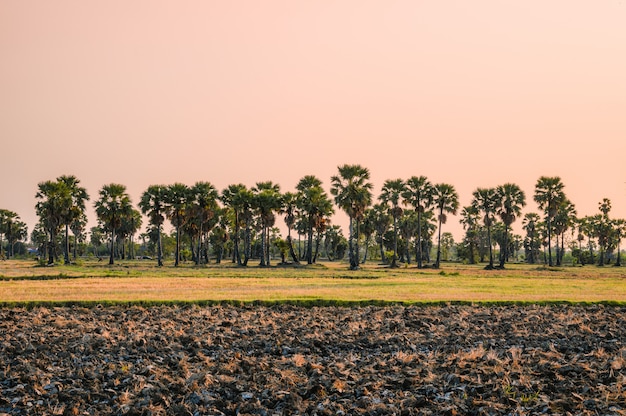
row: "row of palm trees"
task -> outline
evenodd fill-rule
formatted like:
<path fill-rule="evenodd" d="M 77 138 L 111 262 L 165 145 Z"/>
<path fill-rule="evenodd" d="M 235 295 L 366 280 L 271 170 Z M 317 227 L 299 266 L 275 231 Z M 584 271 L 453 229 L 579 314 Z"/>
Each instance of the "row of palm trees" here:
<path fill-rule="evenodd" d="M 7 252 L 6 257 L 11 258 L 14 254 L 14 247 L 17 242 L 26 239 L 27 235 L 27 227 L 25 222 L 23 222 L 17 213 L 6 209 L 0 209 L 0 258 L 4 258 L 5 255 L 3 250 L 4 238 L 7 242 Z"/>
<path fill-rule="evenodd" d="M 361 262 L 359 246 L 363 230 L 367 240 L 375 230 L 380 238 L 382 256 L 382 234 L 386 231 L 385 218 L 390 218 L 393 232 L 393 254 L 390 267 L 398 267 L 398 236 L 402 233 L 407 251 L 410 238 L 415 240 L 417 267 L 422 268 L 427 248 L 423 236 L 430 237 L 430 221 L 437 221 L 437 253 L 433 267 L 440 267 L 442 228 L 449 214 L 455 215 L 459 207 L 458 195 L 453 185 L 442 183 L 433 185 L 425 176 L 414 176 L 406 180 L 394 179 L 385 181 L 378 199 L 378 204 L 374 204 L 369 170 L 363 166 L 346 164 L 338 167 L 337 174 L 331 177 L 330 197 L 324 190 L 320 179 L 312 175 L 304 176 L 296 185 L 295 192 L 282 193 L 279 186 L 271 181 L 261 182 L 250 188 L 242 184 L 232 184 L 220 192 L 209 182 L 199 182 L 192 186 L 177 183 L 170 185 L 150 185 L 142 195 L 138 207 L 141 211 L 134 208 L 123 184 L 104 185 L 94 206 L 101 229 L 110 236 L 110 264 L 114 262 L 114 243 L 133 236 L 141 226 L 141 212 L 148 217 L 150 235 L 155 235 L 158 266 L 163 264 L 161 238 L 163 224 L 167 218 L 176 230 L 175 266 L 179 265 L 182 235 L 187 235 L 191 241 L 193 256 L 197 263 L 209 260 L 206 251 L 209 234 L 214 228 L 233 243 L 232 260 L 243 267 L 251 258 L 252 235 L 256 231 L 260 232 L 261 266 L 270 265 L 270 233 L 278 214 L 282 214 L 287 227 L 286 248 L 293 262 L 305 260 L 310 264 L 315 258 L 313 247 L 319 244 L 319 235 L 330 226 L 330 217 L 334 212 L 333 203 L 349 216 L 348 252 L 350 269 L 358 269 Z M 69 229 L 78 237 L 86 227 L 85 204 L 89 197 L 75 176 L 61 176 L 55 181 L 42 182 L 38 186 L 36 211 L 40 218 L 39 228 L 46 230 L 48 241 L 48 263 L 54 263 L 55 236 L 65 227 L 65 263 L 69 262 Z M 489 251 L 489 268 L 495 268 L 491 240 L 491 229 L 498 216 L 505 229 L 504 253 L 500 253 L 499 267 L 504 267 L 507 255 L 509 229 L 526 204 L 525 194 L 516 184 L 509 183 L 493 188 L 476 188 L 471 205 L 462 209 L 462 222 L 468 232 L 477 226 L 479 217 L 487 232 Z M 552 233 L 563 234 L 562 215 L 576 215 L 573 206 L 565 196 L 560 177 L 540 177 L 535 187 L 534 199 L 544 214 L 549 264 L 552 265 Z M 296 255 L 291 234 L 295 226 L 308 237 L 304 259 Z M 411 226 L 408 221 L 414 215 Z"/>

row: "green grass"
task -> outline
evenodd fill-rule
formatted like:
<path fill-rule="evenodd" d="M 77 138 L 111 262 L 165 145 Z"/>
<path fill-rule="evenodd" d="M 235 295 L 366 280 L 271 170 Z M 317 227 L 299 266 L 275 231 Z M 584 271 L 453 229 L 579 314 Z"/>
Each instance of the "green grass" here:
<path fill-rule="evenodd" d="M 196 267 L 189 264 L 176 268 L 169 265 L 159 268 L 151 261 L 129 261 L 110 266 L 101 262 L 84 262 L 80 265 L 36 267 L 34 262 L 22 261 L 0 261 L 0 305 L 69 304 L 95 305 L 140 303 L 151 304 L 173 303 L 177 304 L 200 303 L 210 304 L 229 303 L 246 304 L 250 303 L 319 305 L 402 304 L 479 303 L 593 303 L 626 304 L 626 268 L 588 266 L 583 267 L 545 268 L 529 265 L 508 265 L 505 270 L 484 271 L 482 267 L 457 264 L 444 264 L 441 270 L 410 267 L 393 269 L 371 264 L 358 271 L 348 271 L 346 263 L 325 263 L 311 267 L 282 267 L 260 268 L 255 265 L 247 268 L 233 267 L 231 263 Z"/>

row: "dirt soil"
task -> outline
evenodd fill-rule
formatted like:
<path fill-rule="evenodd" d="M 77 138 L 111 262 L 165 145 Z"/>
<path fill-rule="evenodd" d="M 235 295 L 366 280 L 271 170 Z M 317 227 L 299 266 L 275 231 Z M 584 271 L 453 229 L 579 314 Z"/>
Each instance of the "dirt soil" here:
<path fill-rule="evenodd" d="M 0 414 L 17 415 L 27 414 L 84 415 L 110 414 L 143 415 L 282 415 L 305 414 L 331 415 L 514 414 L 626 414 L 626 308 L 602 306 L 530 306 L 484 307 L 455 305 L 440 307 L 301 308 L 290 306 L 262 307 L 135 307 L 0 309 Z"/>

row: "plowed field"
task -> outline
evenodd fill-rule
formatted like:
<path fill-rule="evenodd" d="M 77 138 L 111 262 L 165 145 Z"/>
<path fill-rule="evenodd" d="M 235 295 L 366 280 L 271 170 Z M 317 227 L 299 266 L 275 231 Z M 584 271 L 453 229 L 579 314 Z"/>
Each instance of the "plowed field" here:
<path fill-rule="evenodd" d="M 292 306 L 206 307 L 139 307 L 0 309 L 0 415 L 44 414 L 263 415 L 317 414 L 321 415 L 516 414 L 626 414 L 626 308 L 602 306 L 450 306 L 436 307 L 297 308 Z"/>

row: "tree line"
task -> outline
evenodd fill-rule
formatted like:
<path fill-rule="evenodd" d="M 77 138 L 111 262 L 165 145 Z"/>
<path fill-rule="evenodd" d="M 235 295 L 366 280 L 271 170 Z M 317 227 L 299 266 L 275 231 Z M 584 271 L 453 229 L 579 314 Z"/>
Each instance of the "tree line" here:
<path fill-rule="evenodd" d="M 134 257 L 134 238 L 142 226 L 142 213 L 149 222 L 141 238 L 148 241 L 159 266 L 163 266 L 163 229 L 166 219 L 172 224 L 175 241 L 174 264 L 179 265 L 184 250 L 196 264 L 208 263 L 211 256 L 219 263 L 225 258 L 241 266 L 247 266 L 251 258 L 258 258 L 261 266 L 270 266 L 272 250 L 280 252 L 281 263 L 315 263 L 322 250 L 330 260 L 344 258 L 347 251 L 350 269 L 358 269 L 366 260 L 374 239 L 382 262 L 397 268 L 400 262 L 411 263 L 412 255 L 418 267 L 439 267 L 442 260 L 442 250 L 454 243 L 449 233 L 441 233 L 449 215 L 456 215 L 459 208 L 458 195 L 453 185 L 444 183 L 433 184 L 424 176 L 385 180 L 378 198 L 374 199 L 369 170 L 362 165 L 347 165 L 338 166 L 337 174 L 330 177 L 330 195 L 323 189 L 321 180 L 312 174 L 302 177 L 293 191 L 282 192 L 279 185 L 270 181 L 260 182 L 249 188 L 242 184 L 231 184 L 220 192 L 210 182 L 198 182 L 191 186 L 179 183 L 168 185 L 149 185 L 135 208 L 123 184 L 108 184 L 103 186 L 93 204 L 99 224 L 90 229 L 91 243 L 95 248 L 106 242 L 110 265 L 118 258 Z M 492 188 L 476 188 L 471 203 L 460 210 L 461 222 L 465 231 L 462 241 L 455 245 L 459 259 L 472 263 L 488 262 L 486 269 L 503 268 L 512 255 L 523 248 L 526 262 L 562 266 L 567 231 L 571 236 L 567 247 L 580 265 L 596 262 L 601 266 L 617 251 L 615 264 L 621 265 L 619 244 L 625 229 L 625 220 L 610 218 L 611 204 L 608 199 L 601 200 L 598 214 L 579 218 L 572 202 L 567 198 L 561 178 L 541 176 L 535 185 L 534 198 L 541 213 L 528 213 L 522 218 L 525 237 L 512 234 L 511 225 L 519 219 L 526 204 L 526 195 L 517 184 L 508 183 Z M 53 264 L 62 250 L 65 263 L 70 263 L 70 230 L 73 235 L 74 259 L 79 241 L 85 241 L 87 232 L 86 205 L 90 198 L 75 176 L 62 176 L 38 184 L 36 210 L 39 220 L 30 238 L 46 256 L 48 264 Z M 0 241 L 4 235 L 9 247 L 27 236 L 26 227 L 15 213 L 0 209 Z M 330 222 L 336 207 L 349 216 L 348 238 L 344 237 L 342 229 Z M 288 229 L 284 239 L 275 225 L 279 214 Z M 298 243 L 294 243 L 293 233 L 298 235 Z"/>

